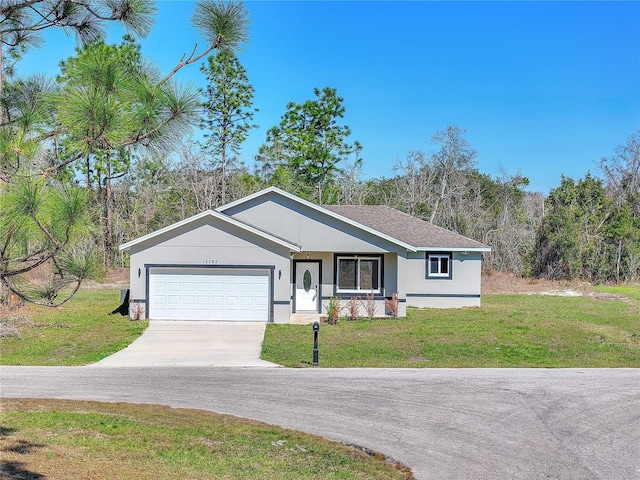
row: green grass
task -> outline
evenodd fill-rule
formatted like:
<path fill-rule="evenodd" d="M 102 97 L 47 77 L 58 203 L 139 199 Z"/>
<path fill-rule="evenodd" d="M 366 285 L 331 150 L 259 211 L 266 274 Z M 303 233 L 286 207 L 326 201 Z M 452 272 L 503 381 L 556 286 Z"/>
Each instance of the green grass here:
<path fill-rule="evenodd" d="M 119 291 L 112 289 L 85 289 L 78 292 L 72 300 L 61 307 L 51 308 L 28 305 L 19 313 L 19 317 L 29 320 L 18 325 L 19 334 L 0 338 L 0 365 L 84 365 L 98 361 L 125 347 L 138 337 L 149 324 L 145 321 L 132 321 L 122 315 L 108 315 L 119 306 Z M 3 321 L 3 329 L 5 333 L 10 323 L 6 317 Z"/>
<path fill-rule="evenodd" d="M 628 297 L 635 300 L 640 301 L 640 284 L 633 285 L 631 284 L 625 284 L 627 285 L 605 286 L 597 286 L 593 288 L 597 291 Z"/>
<path fill-rule="evenodd" d="M 482 308 L 440 310 L 436 309 L 411 309 L 405 319 L 342 321 L 337 325 L 322 325 L 319 336 L 320 366 L 327 367 L 640 367 L 640 308 L 637 302 L 580 297 L 559 297 L 528 295 L 484 295 Z M 261 358 L 286 366 L 297 367 L 310 366 L 312 358 L 312 335 L 310 326 L 284 325 L 268 325 Z"/>
<path fill-rule="evenodd" d="M 410 310 L 406 319 L 342 321 L 336 326 L 323 324 L 320 333 L 320 365 L 324 367 L 640 367 L 640 286 L 597 287 L 601 291 L 627 296 L 621 300 L 586 297 L 558 297 L 531 295 L 484 295 L 482 308 L 440 310 L 436 309 Z M 147 321 L 132 322 L 126 317 L 108 314 L 119 304 L 119 291 L 106 289 L 83 289 L 69 304 L 57 309 L 30 306 L 24 311 L 31 320 L 30 326 L 22 328 L 19 336 L 0 338 L 0 363 L 4 365 L 81 365 L 95 362 L 123 348 L 140 335 L 147 326 Z M 262 358 L 285 366 L 300 367 L 310 366 L 312 359 L 312 334 L 310 326 L 269 324 L 263 345 Z"/>
<path fill-rule="evenodd" d="M 0 478 L 50 478 L 107 480 L 116 479 L 274 479 L 412 479 L 409 470 L 387 462 L 382 455 L 370 456 L 354 448 L 314 436 L 253 421 L 196 410 L 178 409 L 153 405 L 109 404 L 77 401 L 5 399 L 2 403 Z"/>

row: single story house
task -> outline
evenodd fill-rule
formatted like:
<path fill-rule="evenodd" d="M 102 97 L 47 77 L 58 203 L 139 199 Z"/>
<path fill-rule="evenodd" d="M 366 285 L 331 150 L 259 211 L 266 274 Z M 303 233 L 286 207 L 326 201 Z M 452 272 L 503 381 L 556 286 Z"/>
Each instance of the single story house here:
<path fill-rule="evenodd" d="M 405 316 L 407 307 L 457 307 L 480 306 L 482 253 L 491 251 L 488 246 L 388 207 L 377 205 L 318 205 L 276 188 L 271 187 L 213 210 L 206 211 L 121 245 L 120 250 L 130 251 L 130 314 L 139 318 L 182 320 L 224 320 L 302 323 L 314 321 L 325 315 L 330 297 L 337 297 L 344 307 L 351 297 L 373 295 L 379 315 L 385 315 L 385 301 L 397 293 L 400 316 Z"/>

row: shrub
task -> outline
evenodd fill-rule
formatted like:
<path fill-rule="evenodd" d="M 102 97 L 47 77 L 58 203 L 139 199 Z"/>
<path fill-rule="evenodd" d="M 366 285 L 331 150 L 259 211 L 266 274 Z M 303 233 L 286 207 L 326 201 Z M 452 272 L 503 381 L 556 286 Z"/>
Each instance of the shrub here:
<path fill-rule="evenodd" d="M 368 317 L 372 319 L 376 316 L 377 312 L 377 307 L 375 299 L 375 295 L 372 293 L 368 293 L 366 296 L 366 300 L 363 304 Z"/>
<path fill-rule="evenodd" d="M 398 317 L 399 304 L 399 300 L 398 293 L 394 293 L 390 299 L 385 299 L 385 306 L 390 315 L 394 318 Z"/>
<path fill-rule="evenodd" d="M 145 313 L 144 309 L 144 305 L 140 302 L 136 302 L 133 307 L 132 310 L 131 320 L 135 320 L 135 321 L 143 319 Z"/>
<path fill-rule="evenodd" d="M 346 306 L 347 313 L 349 320 L 353 321 L 359 319 L 359 308 L 362 303 L 360 295 L 355 297 L 351 297 Z"/>
<path fill-rule="evenodd" d="M 328 305 L 324 307 L 327 311 L 328 317 L 327 322 L 334 325 L 338 323 L 339 315 L 341 309 L 340 302 L 339 298 L 335 297 L 330 297 Z"/>

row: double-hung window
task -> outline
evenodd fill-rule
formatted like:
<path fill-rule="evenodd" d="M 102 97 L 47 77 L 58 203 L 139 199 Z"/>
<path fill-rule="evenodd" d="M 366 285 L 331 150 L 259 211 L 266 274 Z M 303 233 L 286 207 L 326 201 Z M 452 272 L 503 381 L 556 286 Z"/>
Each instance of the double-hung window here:
<path fill-rule="evenodd" d="M 451 255 L 447 253 L 427 253 L 427 278 L 452 278 L 451 265 Z"/>
<path fill-rule="evenodd" d="M 345 255 L 336 257 L 336 293 L 381 293 L 381 282 L 382 260 L 382 256 L 371 256 Z"/>

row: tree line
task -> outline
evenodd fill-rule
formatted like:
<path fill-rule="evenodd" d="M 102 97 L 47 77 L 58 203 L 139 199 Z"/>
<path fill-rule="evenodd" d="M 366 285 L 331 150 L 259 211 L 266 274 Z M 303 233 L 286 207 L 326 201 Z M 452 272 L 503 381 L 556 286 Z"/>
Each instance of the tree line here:
<path fill-rule="evenodd" d="M 461 127 L 449 125 L 431 135 L 432 152 L 414 151 L 395 163 L 391 178 L 365 179 L 361 143 L 352 140 L 342 97 L 332 87 L 316 88 L 304 103 L 288 102 L 278 124 L 269 129 L 251 167 L 241 161 L 241 147 L 254 125 L 254 89 L 235 52 L 248 38 L 248 15 L 242 3 L 208 0 L 197 2 L 192 22 L 206 41 L 205 49 L 180 58 L 169 74 L 164 75 L 141 55 L 138 40 L 150 31 L 155 7 L 150 0 L 7 1 L 0 8 L 0 266 L 0 296 L 13 295 L 55 306 L 69 299 L 84 280 L 112 267 L 126 267 L 127 259 L 116 246 L 184 218 L 273 185 L 320 204 L 384 204 L 488 244 L 493 250 L 485 256 L 484 268 L 555 279 L 581 279 L 596 282 L 634 281 L 640 279 L 640 129 L 583 179 L 560 178 L 560 184 L 547 195 L 527 192 L 528 178 L 504 171 L 494 178 L 477 170 L 476 153 Z M 61 62 L 59 75 L 53 80 L 42 76 L 22 79 L 13 73 L 24 52 L 39 42 L 38 33 L 47 28 L 73 29 L 83 43 L 73 56 Z M 173 77 L 181 69 L 198 62 L 207 86 L 199 91 L 178 86 Z M 102 38 L 108 23 L 122 22 L 129 32 L 118 45 L 107 45 Z M 197 141 L 187 136 L 196 126 L 203 134 Z"/>

